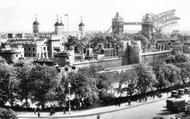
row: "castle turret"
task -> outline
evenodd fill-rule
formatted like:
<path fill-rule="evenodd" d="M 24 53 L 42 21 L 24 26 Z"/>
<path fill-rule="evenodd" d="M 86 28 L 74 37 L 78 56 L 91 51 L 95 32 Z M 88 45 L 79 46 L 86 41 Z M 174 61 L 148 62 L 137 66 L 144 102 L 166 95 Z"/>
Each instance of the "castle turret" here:
<path fill-rule="evenodd" d="M 35 21 L 33 23 L 33 32 L 36 36 L 39 32 L 39 23 L 37 19 L 37 17 L 35 17 Z"/>
<path fill-rule="evenodd" d="M 55 34 L 58 35 L 59 27 L 59 22 L 57 17 L 57 20 L 55 24 L 54 23 L 55 30 Z"/>
<path fill-rule="evenodd" d="M 64 24 L 62 23 L 62 19 L 60 23 L 58 17 L 57 20 L 55 24 L 54 23 L 55 29 L 55 35 L 59 35 L 63 32 L 64 28 Z"/>
<path fill-rule="evenodd" d="M 79 30 L 81 34 L 81 37 L 85 36 L 84 35 L 84 28 L 85 26 L 82 20 L 82 16 L 81 18 L 81 21 L 79 25 Z"/>
<path fill-rule="evenodd" d="M 112 20 L 112 33 L 119 35 L 123 35 L 124 31 L 124 23 L 123 19 L 119 14 L 117 11 L 116 15 Z"/>

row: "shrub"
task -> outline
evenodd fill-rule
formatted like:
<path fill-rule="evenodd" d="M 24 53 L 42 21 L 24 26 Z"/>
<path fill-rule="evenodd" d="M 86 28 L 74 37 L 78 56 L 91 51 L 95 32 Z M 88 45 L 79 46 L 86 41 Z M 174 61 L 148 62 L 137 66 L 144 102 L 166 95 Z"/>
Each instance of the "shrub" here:
<path fill-rule="evenodd" d="M 3 119 L 17 119 L 16 113 L 11 109 L 0 108 L 0 118 Z"/>

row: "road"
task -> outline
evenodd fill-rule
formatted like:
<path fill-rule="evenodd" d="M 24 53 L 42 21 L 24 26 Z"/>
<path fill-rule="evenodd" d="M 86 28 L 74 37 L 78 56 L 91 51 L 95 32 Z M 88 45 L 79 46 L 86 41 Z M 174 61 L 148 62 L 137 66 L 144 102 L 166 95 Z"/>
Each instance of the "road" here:
<path fill-rule="evenodd" d="M 123 110 L 110 113 L 108 113 L 100 115 L 100 119 L 151 119 L 155 116 L 159 115 L 162 116 L 166 116 L 164 117 L 171 119 L 168 117 L 172 116 L 172 114 L 166 110 L 165 104 L 166 106 L 166 101 L 164 100 L 165 101 L 154 102 L 156 103 L 147 104 L 145 105 L 132 108 Z M 78 119 L 96 119 L 95 115 L 90 117 L 81 117 Z M 68 118 L 71 119 L 77 119 L 75 118 Z"/>
<path fill-rule="evenodd" d="M 157 102 L 141 106 L 133 108 L 120 111 L 111 113 L 112 114 L 107 114 L 101 115 L 101 119 L 152 119 L 154 116 L 159 115 L 163 116 L 170 115 L 171 115 L 166 109 L 165 107 L 166 103 L 165 101 L 161 101 Z"/>
<path fill-rule="evenodd" d="M 167 111 L 165 107 L 166 103 L 166 102 L 167 101 L 164 100 L 160 101 L 144 105 L 131 108 L 118 111 L 109 113 L 102 114 L 100 115 L 100 119 L 152 119 L 153 117 L 158 115 L 166 117 L 166 119 L 170 119 L 169 117 L 173 116 L 172 115 L 171 113 Z M 70 117 L 66 119 L 97 119 L 97 116 L 90 116 L 86 117 L 72 117 L 72 118 Z M 53 119 L 57 119 L 59 118 L 55 118 Z M 24 119 L 23 117 L 22 119 Z M 60 117 L 59 119 L 61 119 Z"/>

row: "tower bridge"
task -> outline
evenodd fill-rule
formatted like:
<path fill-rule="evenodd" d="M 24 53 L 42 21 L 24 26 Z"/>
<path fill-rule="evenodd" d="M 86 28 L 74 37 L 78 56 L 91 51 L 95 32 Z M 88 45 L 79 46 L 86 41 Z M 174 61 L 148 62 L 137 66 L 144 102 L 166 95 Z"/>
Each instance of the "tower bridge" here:
<path fill-rule="evenodd" d="M 119 35 L 123 35 L 124 31 L 124 26 L 127 25 L 141 25 L 142 27 L 142 31 L 141 29 L 142 34 L 150 40 L 152 40 L 153 36 L 153 31 L 154 29 L 156 33 L 160 32 L 165 28 L 175 24 L 177 24 L 177 22 L 180 18 L 179 19 L 176 15 L 175 17 L 175 11 L 177 10 L 173 9 L 175 10 L 169 10 L 165 12 L 163 12 L 157 15 L 153 14 L 146 14 L 143 18 L 141 22 L 125 22 L 123 18 L 120 16 L 118 12 L 117 12 L 115 17 L 112 20 L 112 26 L 108 29 L 107 33 L 110 29 L 112 29 L 112 33 Z"/>

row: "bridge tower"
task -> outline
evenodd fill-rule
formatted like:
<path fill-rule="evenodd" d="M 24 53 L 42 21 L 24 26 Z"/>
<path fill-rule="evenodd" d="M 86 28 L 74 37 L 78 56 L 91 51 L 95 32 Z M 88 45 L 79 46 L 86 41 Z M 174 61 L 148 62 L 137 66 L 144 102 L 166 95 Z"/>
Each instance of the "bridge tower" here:
<path fill-rule="evenodd" d="M 82 38 L 84 35 L 84 28 L 85 26 L 83 22 L 82 18 L 81 16 L 81 21 L 79 25 L 79 30 Z"/>
<path fill-rule="evenodd" d="M 143 19 L 142 26 L 142 34 L 150 40 L 152 40 L 153 36 L 153 24 L 150 18 L 150 15 L 148 14 L 147 13 Z"/>
<path fill-rule="evenodd" d="M 124 21 L 122 17 L 120 16 L 118 12 L 117 11 L 116 15 L 112 20 L 112 33 L 119 35 L 123 35 L 124 31 Z"/>

